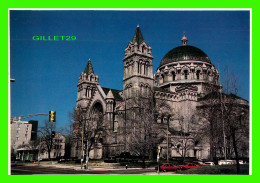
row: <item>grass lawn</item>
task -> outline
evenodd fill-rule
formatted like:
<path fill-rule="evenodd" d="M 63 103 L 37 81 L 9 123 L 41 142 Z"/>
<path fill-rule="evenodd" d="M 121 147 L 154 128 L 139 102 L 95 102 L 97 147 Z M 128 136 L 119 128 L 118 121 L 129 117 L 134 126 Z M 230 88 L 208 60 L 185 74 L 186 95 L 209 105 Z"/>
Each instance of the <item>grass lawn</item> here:
<path fill-rule="evenodd" d="M 234 165 L 217 165 L 215 166 L 205 166 L 191 169 L 178 172 L 180 174 L 217 174 L 217 175 L 221 174 L 232 175 L 237 174 L 236 171 L 236 166 Z M 248 175 L 249 173 L 249 165 L 247 164 L 243 165 L 240 165 L 240 174 L 243 175 Z"/>

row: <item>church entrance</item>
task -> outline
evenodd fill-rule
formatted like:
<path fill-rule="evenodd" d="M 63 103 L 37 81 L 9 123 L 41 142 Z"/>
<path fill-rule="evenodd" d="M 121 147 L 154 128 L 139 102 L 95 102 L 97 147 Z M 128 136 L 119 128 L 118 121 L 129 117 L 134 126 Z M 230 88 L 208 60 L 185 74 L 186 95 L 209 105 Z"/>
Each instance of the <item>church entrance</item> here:
<path fill-rule="evenodd" d="M 103 108 L 101 103 L 100 102 L 96 102 L 93 106 L 90 112 L 90 118 L 92 125 L 93 130 L 92 131 L 91 129 L 93 138 L 91 138 L 91 143 L 93 143 L 93 145 L 89 154 L 91 159 L 101 159 L 102 157 L 103 150 L 102 143 L 103 142 L 102 135 L 102 131 L 104 120 Z"/>

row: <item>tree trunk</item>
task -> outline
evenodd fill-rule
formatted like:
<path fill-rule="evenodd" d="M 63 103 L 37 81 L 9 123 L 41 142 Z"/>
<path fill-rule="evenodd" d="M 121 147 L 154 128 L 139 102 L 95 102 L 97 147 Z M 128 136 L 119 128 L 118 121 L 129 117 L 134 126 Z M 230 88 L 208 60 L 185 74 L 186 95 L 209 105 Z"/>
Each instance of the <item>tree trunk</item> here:
<path fill-rule="evenodd" d="M 145 158 L 146 157 L 142 156 L 142 168 L 146 169 L 144 168 L 146 168 L 145 162 Z"/>
<path fill-rule="evenodd" d="M 50 161 L 51 158 L 51 154 L 50 156 L 51 152 L 52 151 L 48 150 L 48 158 Z"/>
<path fill-rule="evenodd" d="M 235 153 L 236 164 L 237 174 L 240 174 L 240 167 L 238 153 L 236 141 L 235 135 L 235 131 L 234 127 L 231 127 L 231 132 L 233 144 L 234 151 Z"/>
<path fill-rule="evenodd" d="M 213 124 L 211 120 L 210 125 L 210 154 L 209 158 L 210 156 L 210 161 L 213 161 L 214 157 L 214 144 L 213 129 Z"/>

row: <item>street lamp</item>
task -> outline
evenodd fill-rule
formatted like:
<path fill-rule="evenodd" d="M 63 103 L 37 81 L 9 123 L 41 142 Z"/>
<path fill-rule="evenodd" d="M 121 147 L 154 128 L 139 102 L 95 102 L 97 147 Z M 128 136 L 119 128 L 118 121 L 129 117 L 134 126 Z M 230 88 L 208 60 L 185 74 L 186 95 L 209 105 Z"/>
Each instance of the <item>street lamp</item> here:
<path fill-rule="evenodd" d="M 157 156 L 158 168 L 157 172 L 159 175 L 160 163 L 159 164 L 160 157 L 160 152 L 161 148 L 159 144 L 158 146 L 158 152 Z"/>

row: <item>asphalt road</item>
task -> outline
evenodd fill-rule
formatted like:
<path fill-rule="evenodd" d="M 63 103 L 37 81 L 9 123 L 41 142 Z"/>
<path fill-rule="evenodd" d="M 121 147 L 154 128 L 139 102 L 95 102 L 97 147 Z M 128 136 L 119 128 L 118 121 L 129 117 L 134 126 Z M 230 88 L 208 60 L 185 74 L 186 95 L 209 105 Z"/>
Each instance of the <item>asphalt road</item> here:
<path fill-rule="evenodd" d="M 29 175 L 50 174 L 54 175 L 71 174 L 156 174 L 155 170 L 153 169 L 123 169 L 117 170 L 119 169 L 113 170 L 104 168 L 100 169 L 81 170 L 77 170 L 69 168 L 65 168 L 55 167 L 44 166 L 32 165 L 33 166 L 28 165 L 24 166 L 25 165 L 21 165 L 19 166 L 11 167 L 11 175 Z M 165 173 L 161 173 L 159 174 L 163 174 Z M 171 173 L 169 174 L 174 174 L 172 173 Z"/>

